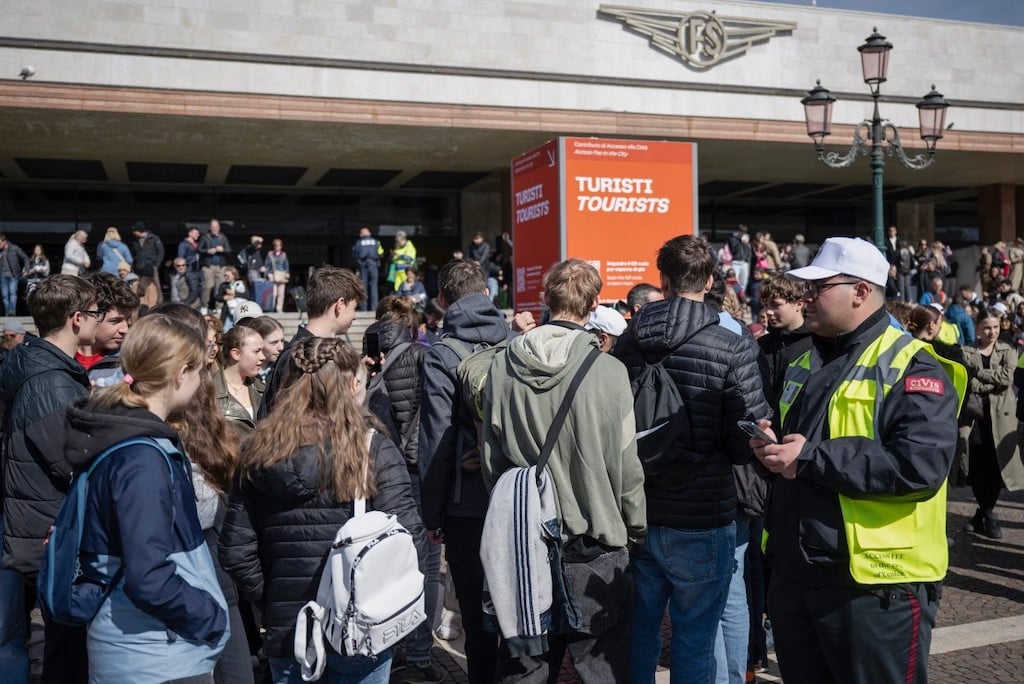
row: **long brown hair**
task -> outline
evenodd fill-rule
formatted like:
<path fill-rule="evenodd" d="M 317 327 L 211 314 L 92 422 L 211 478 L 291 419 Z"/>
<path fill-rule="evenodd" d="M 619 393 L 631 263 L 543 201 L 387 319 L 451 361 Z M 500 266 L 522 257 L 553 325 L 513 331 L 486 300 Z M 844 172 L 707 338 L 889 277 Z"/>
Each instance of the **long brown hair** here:
<path fill-rule="evenodd" d="M 310 337 L 293 349 L 291 360 L 300 373 L 292 373 L 270 415 L 259 423 L 242 445 L 240 464 L 244 476 L 251 478 L 255 471 L 269 468 L 293 456 L 302 446 L 313 445 L 319 452 L 322 494 L 331 491 L 338 503 L 375 495 L 375 480 L 366 437 L 370 416 L 352 393 L 353 379 L 365 382 L 365 368 L 354 348 L 338 338 Z"/>
<path fill-rule="evenodd" d="M 174 318 L 190 326 L 200 335 L 204 345 L 204 359 L 200 373 L 200 386 L 189 405 L 181 414 L 171 417 L 167 422 L 178 432 L 189 458 L 209 483 L 223 494 L 228 492 L 238 462 L 239 441 L 236 431 L 232 429 L 216 404 L 216 394 L 209 366 L 205 362 L 205 343 L 207 331 L 207 323 L 199 312 L 183 304 L 169 303 L 156 306 L 143 320 L 158 313 Z"/>

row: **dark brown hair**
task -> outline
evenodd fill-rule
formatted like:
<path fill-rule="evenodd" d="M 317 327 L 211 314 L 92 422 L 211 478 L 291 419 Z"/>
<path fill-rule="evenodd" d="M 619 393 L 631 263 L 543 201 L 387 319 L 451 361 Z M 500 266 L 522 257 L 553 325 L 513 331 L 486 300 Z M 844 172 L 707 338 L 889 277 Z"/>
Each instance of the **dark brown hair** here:
<path fill-rule="evenodd" d="M 76 312 L 83 311 L 94 305 L 97 295 L 95 288 L 83 278 L 74 275 L 58 274 L 49 276 L 40 281 L 28 299 L 28 304 L 33 321 L 37 328 L 40 337 L 45 337 L 63 328 L 71 316 Z"/>
<path fill-rule="evenodd" d="M 804 291 L 804 287 L 803 283 L 798 283 L 784 276 L 780 275 L 765 280 L 762 287 L 759 295 L 761 302 L 768 303 L 776 299 L 780 299 L 786 302 L 796 302 L 802 299 Z"/>
<path fill-rule="evenodd" d="M 129 286 L 126 282 L 114 275 L 104 272 L 94 272 L 81 276 L 95 288 L 96 294 L 96 308 L 105 311 L 116 310 L 125 315 L 132 315 L 141 303 L 138 296 Z"/>
<path fill-rule="evenodd" d="M 682 235 L 668 241 L 659 249 L 657 257 L 657 266 L 660 272 L 668 281 L 674 295 L 689 293 L 702 293 L 714 268 L 714 257 L 706 239 L 700 236 Z"/>
<path fill-rule="evenodd" d="M 440 292 L 449 307 L 463 297 L 472 294 L 482 294 L 487 286 L 484 274 L 479 263 L 459 260 L 450 262 L 441 269 L 438 275 L 438 284 Z"/>
<path fill-rule="evenodd" d="M 347 302 L 355 301 L 360 302 L 365 300 L 367 296 L 361 280 L 356 274 L 347 269 L 326 265 L 315 269 L 310 278 L 306 289 L 307 293 L 307 313 L 312 318 L 323 316 L 339 299 L 343 299 Z"/>

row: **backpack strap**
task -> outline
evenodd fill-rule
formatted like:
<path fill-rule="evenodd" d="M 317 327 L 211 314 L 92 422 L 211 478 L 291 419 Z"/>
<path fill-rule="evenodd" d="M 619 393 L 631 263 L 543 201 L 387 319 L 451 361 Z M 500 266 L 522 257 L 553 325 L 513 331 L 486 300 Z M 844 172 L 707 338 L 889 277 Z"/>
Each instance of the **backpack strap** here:
<path fill-rule="evenodd" d="M 375 432 L 377 432 L 372 428 L 368 430 L 366 439 L 368 454 L 368 459 L 364 464 L 363 477 L 367 484 L 369 484 L 369 459 L 373 457 L 369 452 Z M 366 498 L 356 498 L 353 502 L 353 517 L 366 514 Z"/>
<path fill-rule="evenodd" d="M 594 346 L 580 365 L 573 378 L 552 421 L 536 465 L 536 474 L 538 485 L 540 484 L 541 475 L 552 452 L 575 395 L 585 376 L 593 364 L 602 353 L 598 348 Z"/>

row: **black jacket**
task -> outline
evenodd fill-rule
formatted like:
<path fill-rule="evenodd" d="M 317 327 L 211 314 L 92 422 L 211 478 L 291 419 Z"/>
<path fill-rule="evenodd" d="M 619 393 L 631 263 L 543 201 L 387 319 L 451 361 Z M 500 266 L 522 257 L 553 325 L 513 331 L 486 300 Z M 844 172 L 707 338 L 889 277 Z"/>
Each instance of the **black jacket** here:
<path fill-rule="evenodd" d="M 3 505 L 3 567 L 31 575 L 38 571 L 43 551 L 42 543 L 68 489 L 72 468 L 64 458 L 63 437 L 64 411 L 72 399 L 89 394 L 90 384 L 85 368 L 46 340 L 26 334 L 25 342 L 9 352 L 0 370 L 0 394 L 4 410 Z"/>
<path fill-rule="evenodd" d="M 876 430 L 881 439 L 858 437 L 830 438 L 827 421 L 827 404 L 835 389 L 866 347 L 891 325 L 888 314 L 882 308 L 856 330 L 835 340 L 813 337 L 811 352 L 811 374 L 802 391 L 796 397 L 779 434 L 799 433 L 808 440 L 800 455 L 796 479 L 775 478 L 772 485 L 766 519 L 768 534 L 767 554 L 773 563 L 773 571 L 794 582 L 815 585 L 852 584 L 846 538 L 838 494 L 858 499 L 881 499 L 900 497 L 899 501 L 921 501 L 932 497 L 948 477 L 957 438 L 957 399 L 952 383 L 938 362 L 928 352 L 917 352 L 907 369 L 905 377 L 922 377 L 942 381 L 943 393 L 906 393 L 904 383 L 896 383 L 883 403 Z"/>
<path fill-rule="evenodd" d="M 141 240 L 135 240 L 132 244 L 134 255 L 133 270 L 141 276 L 153 276 L 155 271 L 161 267 L 164 259 L 165 249 L 160 239 L 150 233 Z"/>
<path fill-rule="evenodd" d="M 763 397 L 755 347 L 750 342 L 719 325 L 719 317 L 711 307 L 699 302 L 677 297 L 645 305 L 612 351 L 626 366 L 631 379 L 639 374 L 645 361 L 655 363 L 662 361 L 677 385 L 687 411 L 691 429 L 691 439 L 677 454 L 678 466 L 670 473 L 659 472 L 655 478 L 647 477 L 646 487 L 648 524 L 687 529 L 707 529 L 726 525 L 734 521 L 736 512 L 736 489 L 731 466 L 750 462 L 749 437 L 736 425 L 739 419 L 755 420 L 768 417 L 769 409 Z"/>
<path fill-rule="evenodd" d="M 241 595 L 263 607 L 267 632 L 264 648 L 269 657 L 291 657 L 296 617 L 302 605 L 316 597 L 321 568 L 338 529 L 353 516 L 352 502 L 338 504 L 330 493 L 321 493 L 323 482 L 317 448 L 307 445 L 290 458 L 279 462 L 269 469 L 251 472 L 251 480 L 242 476 L 234 488 L 220 541 L 220 558 L 223 568 L 234 577 Z M 400 522 L 413 536 L 422 566 L 427 549 L 424 531 L 411 490 L 409 474 L 394 443 L 377 433 L 370 444 L 376 476 L 377 495 L 367 502 L 367 510 L 380 510 L 395 514 Z"/>
<path fill-rule="evenodd" d="M 290 360 L 292 351 L 296 344 L 309 337 L 313 337 L 306 327 L 300 326 L 293 337 L 282 351 L 267 377 L 262 399 L 257 412 L 257 421 L 266 417 L 270 412 L 276 400 L 278 392 L 286 384 L 289 375 L 297 370 Z"/>
<path fill-rule="evenodd" d="M 757 340 L 761 353 L 760 360 L 764 394 L 776 415 L 778 410 L 777 402 L 782 389 L 781 385 L 787 366 L 809 349 L 811 345 L 810 332 L 801 327 L 794 331 L 772 330 Z"/>
<path fill-rule="evenodd" d="M 419 440 L 419 474 L 422 486 L 422 507 L 424 523 L 428 529 L 441 528 L 447 515 L 466 518 L 483 518 L 486 514 L 488 495 L 480 470 L 471 471 L 461 468 L 459 439 L 463 453 L 476 447 L 478 431 L 472 416 L 462 400 L 456 370 L 460 360 L 457 353 L 444 344 L 436 344 L 427 350 L 424 357 Z M 463 297 L 449 307 L 444 319 L 443 337 L 451 337 L 472 349 L 485 345 L 493 345 L 509 338 L 511 332 L 504 316 L 484 294 L 471 294 Z"/>
<path fill-rule="evenodd" d="M 394 321 L 378 321 L 367 328 L 366 333 L 378 333 L 381 352 L 385 354 L 387 366 L 383 371 L 382 383 L 390 400 L 390 416 L 399 436 L 397 444 L 402 452 L 411 473 L 417 472 L 419 441 L 419 421 L 422 386 L 423 362 L 427 348 L 415 342 L 409 329 Z M 391 351 L 406 342 L 411 343 L 394 359 L 389 358 Z M 364 355 L 366 339 L 364 334 Z"/>

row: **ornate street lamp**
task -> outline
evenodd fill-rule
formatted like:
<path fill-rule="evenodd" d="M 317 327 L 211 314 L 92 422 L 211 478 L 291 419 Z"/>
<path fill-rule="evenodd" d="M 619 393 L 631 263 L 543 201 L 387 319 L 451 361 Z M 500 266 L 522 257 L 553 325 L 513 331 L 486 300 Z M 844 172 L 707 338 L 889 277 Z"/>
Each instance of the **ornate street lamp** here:
<path fill-rule="evenodd" d="M 950 104 L 934 88 L 916 104 L 919 113 L 921 138 L 925 141 L 927 154 L 909 157 L 903 149 L 897 127 L 879 114 L 880 85 L 887 80 L 888 58 L 893 46 L 875 28 L 863 45 L 859 46 L 864 82 L 869 86 L 874 105 L 872 118 L 861 121 L 856 127 L 851 148 L 845 155 L 826 150 L 824 140 L 831 132 L 832 107 L 836 99 L 820 82 L 800 101 L 804 106 L 808 136 L 814 141 L 819 160 L 832 168 L 843 168 L 852 165 L 858 155 L 870 156 L 873 180 L 874 238 L 879 248 L 884 250 L 883 180 L 886 155 L 896 156 L 903 165 L 914 170 L 924 169 L 933 164 L 937 141 L 944 136 L 946 112 Z"/>

